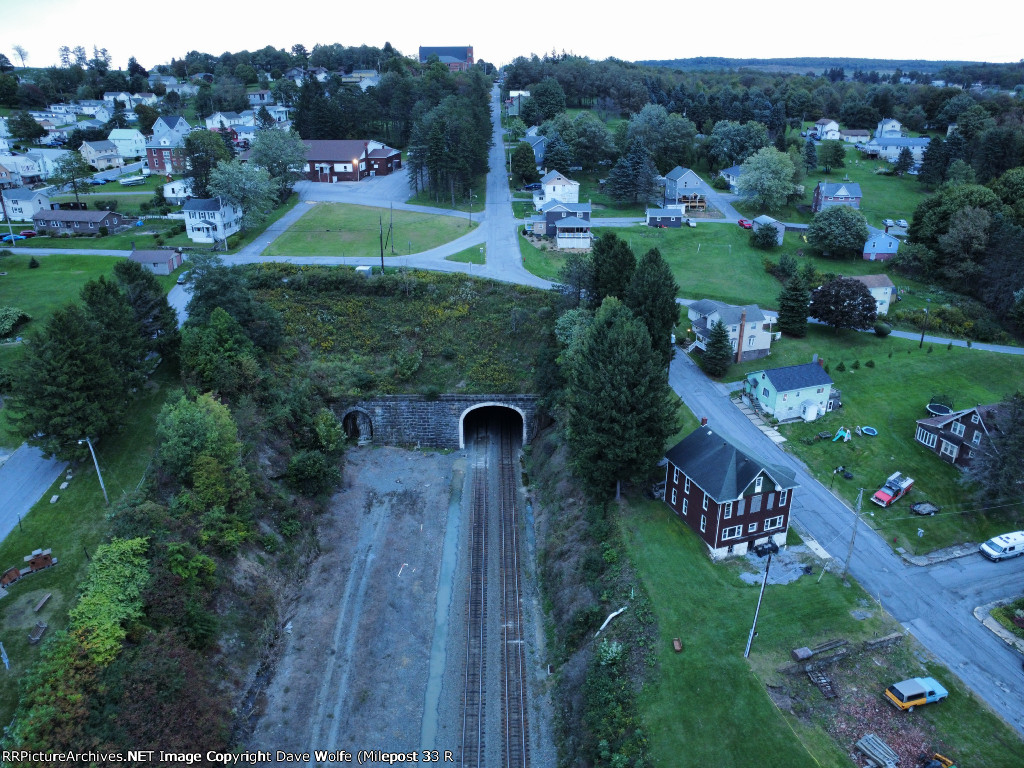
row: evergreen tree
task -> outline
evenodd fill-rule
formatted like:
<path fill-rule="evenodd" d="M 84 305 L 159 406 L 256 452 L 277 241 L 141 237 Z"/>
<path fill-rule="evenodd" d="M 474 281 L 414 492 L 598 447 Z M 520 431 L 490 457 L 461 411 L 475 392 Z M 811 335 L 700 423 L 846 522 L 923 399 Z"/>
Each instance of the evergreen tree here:
<path fill-rule="evenodd" d="M 642 140 L 638 138 L 632 140 L 626 152 L 617 162 L 609 173 L 607 185 L 609 193 L 617 201 L 645 202 L 653 198 L 656 192 L 658 174 L 650 155 Z"/>
<path fill-rule="evenodd" d="M 1020 497 L 1021 479 L 1024 475 L 1024 394 L 1019 390 L 1005 400 L 994 414 L 994 424 L 989 425 L 988 436 L 972 461 L 967 477 L 976 484 L 978 500 L 986 502 L 1003 500 L 1018 501 Z"/>
<path fill-rule="evenodd" d="M 179 338 L 176 311 L 169 305 L 165 292 L 154 274 L 135 262 L 128 259 L 119 260 L 114 269 L 114 276 L 133 312 L 139 336 L 155 351 L 162 355 L 176 354 Z"/>
<path fill-rule="evenodd" d="M 804 281 L 800 275 L 794 274 L 785 284 L 778 298 L 779 306 L 778 326 L 779 330 L 789 336 L 800 338 L 805 337 L 807 330 L 807 322 L 810 300 L 810 294 Z"/>
<path fill-rule="evenodd" d="M 19 365 L 15 366 L 10 402 L 14 420 L 23 436 L 46 453 L 64 459 L 81 458 L 87 452 L 76 442 L 86 436 L 93 438 L 108 434 L 121 424 L 126 407 L 127 389 L 117 370 L 108 357 L 109 348 L 100 340 L 100 330 L 81 305 L 69 304 L 55 311 L 43 330 L 25 346 Z"/>
<path fill-rule="evenodd" d="M 101 276 L 86 283 L 81 290 L 81 298 L 88 314 L 98 329 L 98 340 L 107 348 L 106 356 L 127 388 L 134 389 L 143 383 L 143 362 L 148 348 L 140 334 L 133 309 L 115 281 Z"/>
<path fill-rule="evenodd" d="M 803 158 L 805 166 L 808 172 L 812 172 L 816 170 L 818 166 L 818 159 L 816 147 L 814 141 L 808 137 L 803 149 Z"/>
<path fill-rule="evenodd" d="M 591 324 L 566 362 L 566 431 L 574 471 L 595 498 L 608 498 L 614 484 L 617 497 L 623 480 L 635 482 L 645 479 L 663 453 L 665 441 L 675 429 L 678 400 L 669 387 L 658 357 L 651 347 L 649 334 L 641 321 L 618 299 L 610 297 L 603 302 Z"/>
<path fill-rule="evenodd" d="M 626 241 L 619 239 L 613 231 L 599 237 L 594 246 L 592 255 L 593 271 L 593 292 L 591 298 L 592 304 L 597 304 L 609 296 L 623 298 L 636 268 L 635 256 Z"/>
<path fill-rule="evenodd" d="M 734 352 L 726 326 L 719 320 L 712 326 L 706 350 L 703 356 L 703 368 L 708 375 L 718 378 L 723 377 L 727 372 L 733 359 Z"/>
<path fill-rule="evenodd" d="M 828 140 L 822 142 L 818 151 L 818 161 L 823 167 L 825 173 L 831 173 L 832 168 L 840 168 L 844 167 L 845 161 L 846 150 L 842 142 L 835 140 Z"/>
<path fill-rule="evenodd" d="M 575 309 L 585 303 L 588 297 L 594 294 L 594 265 L 592 257 L 588 254 L 571 252 L 567 254 L 565 262 L 559 271 L 557 289 L 564 298 L 570 309 Z"/>
<path fill-rule="evenodd" d="M 653 248 L 641 257 L 624 296 L 625 303 L 644 324 L 650 333 L 652 347 L 659 358 L 663 369 L 668 368 L 674 355 L 671 339 L 672 332 L 680 317 L 680 307 L 676 300 L 679 288 L 670 268 L 657 248 Z"/>
<path fill-rule="evenodd" d="M 556 136 L 548 142 L 545 148 L 543 161 L 545 166 L 550 170 L 556 170 L 564 174 L 569 173 L 569 168 L 575 166 L 572 150 L 568 144 L 559 136 Z"/>
<path fill-rule="evenodd" d="M 536 167 L 536 157 L 531 146 L 525 142 L 519 142 L 513 151 L 511 157 L 511 171 L 516 180 L 520 183 L 536 183 L 540 177 Z"/>
<path fill-rule="evenodd" d="M 898 176 L 902 176 L 913 167 L 914 163 L 913 155 L 911 151 L 908 147 L 903 147 L 900 152 L 894 166 L 894 171 Z"/>

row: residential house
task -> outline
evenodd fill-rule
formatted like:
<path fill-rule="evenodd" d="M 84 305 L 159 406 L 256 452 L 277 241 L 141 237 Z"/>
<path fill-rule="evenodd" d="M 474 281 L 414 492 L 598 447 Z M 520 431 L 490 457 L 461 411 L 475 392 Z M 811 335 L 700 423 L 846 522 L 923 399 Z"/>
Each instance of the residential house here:
<path fill-rule="evenodd" d="M 754 406 L 773 416 L 780 421 L 794 420 L 800 418 L 806 421 L 813 421 L 819 416 L 834 409 L 839 401 L 838 392 L 833 390 L 833 382 L 818 361 L 810 363 L 755 371 L 748 374 L 744 382 L 745 398 Z"/>
<path fill-rule="evenodd" d="M 819 182 L 815 189 L 812 204 L 812 212 L 816 213 L 830 207 L 841 205 L 859 209 L 862 197 L 862 192 L 859 184 L 850 182 L 841 182 L 835 183 Z"/>
<path fill-rule="evenodd" d="M 49 210 L 50 206 L 49 198 L 46 194 L 23 187 L 17 187 L 3 190 L 4 209 L 9 219 L 13 221 L 32 221 L 34 215 L 39 212 Z"/>
<path fill-rule="evenodd" d="M 297 86 L 302 86 L 306 73 L 302 67 L 291 67 L 282 74 L 282 79 L 286 79 L 293 80 Z"/>
<path fill-rule="evenodd" d="M 712 327 L 719 321 L 723 323 L 729 336 L 736 362 L 761 358 L 770 354 L 771 342 L 778 337 L 774 327 L 779 317 L 776 312 L 761 309 L 758 305 L 732 305 L 710 299 L 694 301 L 687 309 L 687 315 L 696 338 L 695 346 L 705 352 L 710 339 Z"/>
<path fill-rule="evenodd" d="M 851 278 L 865 285 L 876 302 L 876 312 L 879 317 L 887 314 L 895 292 L 895 286 L 889 277 L 884 274 L 853 276 Z"/>
<path fill-rule="evenodd" d="M 897 120 L 893 118 L 884 118 L 878 123 L 875 134 L 875 138 L 898 138 L 904 135 L 902 124 Z"/>
<path fill-rule="evenodd" d="M 267 105 L 265 108 L 278 125 L 276 127 L 286 129 L 290 126 L 289 119 L 289 108 L 279 105 L 275 105 Z"/>
<path fill-rule="evenodd" d="M 891 162 L 896 162 L 904 146 L 910 150 L 915 163 L 922 163 L 923 155 L 930 141 L 929 137 L 912 138 L 894 137 L 877 137 L 866 143 L 857 147 L 869 156 L 882 158 Z"/>
<path fill-rule="evenodd" d="M 12 156 L 6 155 L 0 155 L 0 190 L 12 188 L 20 185 L 20 174 L 15 177 L 15 173 L 3 164 Z"/>
<path fill-rule="evenodd" d="M 508 98 L 505 103 L 507 108 L 507 114 L 509 117 L 518 116 L 521 114 L 522 105 L 526 100 L 530 98 L 530 92 L 526 90 L 510 90 Z"/>
<path fill-rule="evenodd" d="M 247 96 L 250 106 L 255 109 L 261 106 L 267 106 L 275 103 L 274 96 L 270 90 L 263 89 L 248 93 Z"/>
<path fill-rule="evenodd" d="M 537 134 L 527 134 L 522 140 L 530 145 L 533 150 L 536 164 L 539 165 L 543 162 L 547 140 L 545 136 Z"/>
<path fill-rule="evenodd" d="M 8 126 L 6 117 L 0 116 L 0 137 L 10 137 L 10 131 Z"/>
<path fill-rule="evenodd" d="M 843 142 L 853 144 L 863 144 L 868 142 L 871 137 L 871 131 L 864 129 L 840 130 L 840 137 Z"/>
<path fill-rule="evenodd" d="M 752 220 L 752 227 L 755 232 L 764 227 L 772 227 L 776 232 L 776 245 L 782 245 L 785 231 L 785 224 L 776 220 L 768 215 L 761 215 Z"/>
<path fill-rule="evenodd" d="M 190 240 L 199 243 L 218 243 L 241 230 L 242 208 L 227 202 L 218 196 L 210 199 L 189 199 L 183 205 L 186 227 L 186 233 Z"/>
<path fill-rule="evenodd" d="M 180 205 L 192 197 L 192 183 L 190 178 L 185 178 L 165 183 L 162 188 L 164 200 L 173 205 Z"/>
<path fill-rule="evenodd" d="M 692 170 L 676 166 L 664 178 L 664 197 L 666 201 L 679 202 L 691 199 L 694 194 L 701 195 L 706 194 L 707 188 L 702 179 Z"/>
<path fill-rule="evenodd" d="M 829 118 L 822 118 L 817 121 L 812 129 L 815 137 L 819 140 L 836 140 L 840 138 L 840 131 L 838 122 Z"/>
<path fill-rule="evenodd" d="M 793 494 L 798 485 L 794 473 L 785 468 L 767 463 L 748 450 L 734 443 L 705 424 L 696 429 L 666 453 L 665 501 L 680 519 L 684 522 L 704 541 L 712 558 L 717 560 L 732 554 L 744 554 L 755 547 L 764 545 L 776 548 L 785 545 Z"/>
<path fill-rule="evenodd" d="M 10 177 L 13 182 L 12 186 L 30 186 L 43 180 L 42 171 L 37 162 L 27 155 L 10 154 L 2 156 L 2 163 L 10 173 Z"/>
<path fill-rule="evenodd" d="M 0 155 L 6 154 L 10 153 L 10 144 L 9 139 L 5 136 L 0 136 Z"/>
<path fill-rule="evenodd" d="M 79 151 L 87 163 L 98 171 L 102 171 L 111 168 L 118 168 L 123 166 L 124 162 L 115 144 L 107 139 L 102 141 L 83 142 Z"/>
<path fill-rule="evenodd" d="M 255 114 L 249 110 L 243 113 L 227 112 L 216 112 L 205 119 L 206 130 L 219 131 L 225 128 L 231 128 L 242 125 L 255 126 Z"/>
<path fill-rule="evenodd" d="M 166 87 L 177 83 L 177 77 L 170 75 L 166 75 L 155 73 L 150 73 L 147 79 L 150 87 L 155 88 L 158 84 L 162 84 Z"/>
<path fill-rule="evenodd" d="M 257 128 L 253 126 L 236 126 L 231 129 L 234 135 L 234 141 L 237 145 L 242 146 L 247 148 L 251 146 L 255 138 L 257 132 Z"/>
<path fill-rule="evenodd" d="M 995 426 L 995 417 L 1000 405 L 980 405 L 975 407 L 953 412 L 945 415 L 931 417 L 917 420 L 915 440 L 936 454 L 942 459 L 960 468 L 966 468 Z"/>
<path fill-rule="evenodd" d="M 884 231 L 868 226 L 869 237 L 865 242 L 863 250 L 863 259 L 874 261 L 887 261 L 897 254 L 900 243 L 898 239 Z"/>
<path fill-rule="evenodd" d="M 366 91 L 370 87 L 379 85 L 380 79 L 380 75 L 376 70 L 368 69 L 357 69 L 348 74 L 341 74 L 341 82 L 346 85 L 357 85 L 362 91 Z"/>
<path fill-rule="evenodd" d="M 541 208 L 539 214 L 527 218 L 527 228 L 533 235 L 542 236 L 557 237 L 560 233 L 557 224 L 564 220 L 568 221 L 561 230 L 561 236 L 567 243 L 571 238 L 575 241 L 584 239 L 588 241 L 588 246 L 570 245 L 565 247 L 589 247 L 589 227 L 592 214 L 591 203 L 564 203 L 555 199 L 544 204 Z M 585 222 L 586 226 L 580 226 Z M 583 238 L 584 233 L 587 237 Z"/>
<path fill-rule="evenodd" d="M 739 179 L 742 174 L 742 168 L 739 164 L 719 171 L 718 175 L 726 180 L 729 184 L 731 189 L 735 191 Z"/>
<path fill-rule="evenodd" d="M 65 233 L 77 233 L 98 234 L 101 227 L 106 227 L 111 234 L 118 228 L 124 226 L 132 221 L 129 217 L 114 211 L 76 210 L 48 210 L 36 213 L 33 217 L 33 228 L 40 233 L 46 232 L 55 235 Z"/>
<path fill-rule="evenodd" d="M 58 162 L 64 157 L 70 154 L 72 150 L 52 148 L 36 148 L 26 152 L 25 156 L 34 162 L 38 168 L 43 181 L 46 181 L 56 173 Z"/>
<path fill-rule="evenodd" d="M 183 256 L 181 250 L 132 250 L 128 260 L 138 263 L 154 274 L 165 276 L 170 274 L 183 264 Z"/>
<path fill-rule="evenodd" d="M 118 152 L 122 158 L 140 158 L 146 156 L 146 140 L 142 133 L 136 129 L 131 128 L 127 129 L 112 129 L 107 139 L 116 146 Z"/>
<path fill-rule="evenodd" d="M 651 227 L 666 228 L 678 228 L 682 227 L 684 222 L 687 218 L 684 205 L 669 205 L 663 208 L 649 208 L 645 209 L 646 224 Z"/>
<path fill-rule="evenodd" d="M 133 100 L 132 107 L 143 105 L 153 107 L 158 103 L 159 99 L 154 92 L 140 92 L 133 95 L 132 100 Z"/>
<path fill-rule="evenodd" d="M 437 56 L 438 60 L 446 65 L 451 72 L 467 71 L 474 63 L 473 46 L 419 46 L 419 63 L 424 64 L 433 56 Z"/>
<path fill-rule="evenodd" d="M 375 140 L 312 140 L 307 142 L 305 177 L 312 181 L 330 183 L 349 181 L 357 181 L 368 176 L 387 175 L 401 168 L 401 152 Z"/>
<path fill-rule="evenodd" d="M 559 250 L 574 249 L 590 249 L 592 245 L 591 223 L 589 218 L 575 217 L 571 216 L 556 220 L 555 225 L 556 232 L 555 245 Z"/>
<path fill-rule="evenodd" d="M 541 189 L 534 193 L 534 205 L 536 210 L 540 210 L 544 204 L 553 201 L 569 203 L 579 203 L 579 183 L 567 178 L 557 171 L 550 171 L 540 179 Z"/>
<path fill-rule="evenodd" d="M 153 127 L 153 134 L 146 146 L 146 155 L 149 167 L 153 173 L 163 174 L 180 173 L 186 171 L 186 163 L 183 151 L 185 137 L 192 129 L 182 116 L 172 115 L 159 117 Z"/>
<path fill-rule="evenodd" d="M 51 104 L 48 108 L 51 113 L 58 115 L 68 120 L 76 120 L 78 115 L 82 113 L 82 107 L 78 104 L 72 103 L 70 104 L 60 103 L 58 104 Z"/>
<path fill-rule="evenodd" d="M 121 102 L 126 110 L 131 110 L 134 106 L 134 101 L 133 97 L 130 93 L 123 91 L 118 92 L 104 92 L 102 96 L 103 101 L 112 112 L 116 106 L 115 102 Z"/>
<path fill-rule="evenodd" d="M 193 96 L 197 94 L 199 89 L 197 85 L 190 83 L 174 83 L 165 85 L 168 94 L 172 93 L 177 93 L 183 98 Z"/>

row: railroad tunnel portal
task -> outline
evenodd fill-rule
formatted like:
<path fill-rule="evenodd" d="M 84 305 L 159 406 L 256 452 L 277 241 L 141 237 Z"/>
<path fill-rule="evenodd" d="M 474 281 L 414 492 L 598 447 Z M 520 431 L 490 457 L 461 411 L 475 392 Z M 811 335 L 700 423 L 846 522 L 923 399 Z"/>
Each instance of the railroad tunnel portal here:
<path fill-rule="evenodd" d="M 507 426 L 520 439 L 520 445 L 527 443 L 526 417 L 523 411 L 516 406 L 495 402 L 486 402 L 474 406 L 465 410 L 461 415 L 459 421 L 459 448 L 466 448 L 467 437 L 471 437 L 480 429 L 489 430 L 497 426 Z"/>

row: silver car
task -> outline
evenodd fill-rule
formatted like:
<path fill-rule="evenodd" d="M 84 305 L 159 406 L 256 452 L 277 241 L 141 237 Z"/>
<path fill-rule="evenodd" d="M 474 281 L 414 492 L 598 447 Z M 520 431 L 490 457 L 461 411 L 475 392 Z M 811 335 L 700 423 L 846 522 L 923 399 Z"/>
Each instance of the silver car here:
<path fill-rule="evenodd" d="M 902 219 L 898 220 L 897 219 L 896 226 L 897 226 L 904 229 L 908 228 L 908 224 L 906 220 Z"/>
<path fill-rule="evenodd" d="M 884 226 L 888 227 L 892 227 L 896 225 L 895 224 L 894 220 L 890 219 L 884 219 L 883 222 Z"/>

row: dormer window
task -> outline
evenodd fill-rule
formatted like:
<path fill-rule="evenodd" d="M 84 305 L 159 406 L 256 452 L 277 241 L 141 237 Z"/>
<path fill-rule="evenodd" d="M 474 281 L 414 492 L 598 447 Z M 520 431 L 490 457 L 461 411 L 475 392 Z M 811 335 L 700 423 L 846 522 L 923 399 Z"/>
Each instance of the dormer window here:
<path fill-rule="evenodd" d="M 755 479 L 754 488 L 754 493 L 762 493 L 763 477 L 759 476 Z"/>

